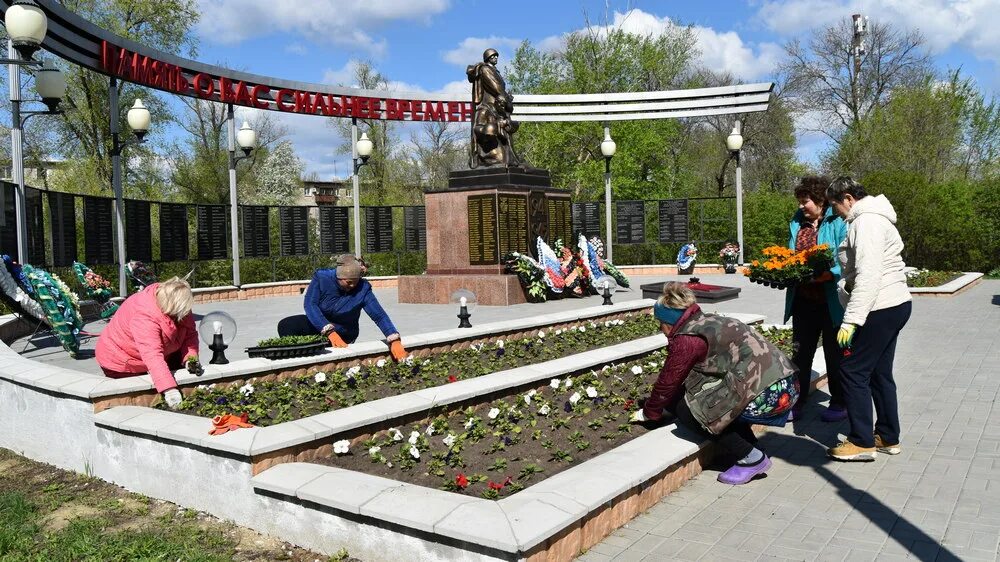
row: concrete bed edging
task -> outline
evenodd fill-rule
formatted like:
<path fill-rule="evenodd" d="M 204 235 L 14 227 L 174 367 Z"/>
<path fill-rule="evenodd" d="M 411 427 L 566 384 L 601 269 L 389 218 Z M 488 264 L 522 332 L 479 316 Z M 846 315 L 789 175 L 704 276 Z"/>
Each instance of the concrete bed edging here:
<path fill-rule="evenodd" d="M 0 443 L 34 458 L 103 478 L 138 492 L 172 501 L 216 515 L 299 544 L 334 553 L 349 539 L 351 553 L 378 558 L 386 554 L 386 544 L 392 544 L 403 559 L 433 559 L 446 560 L 496 558 L 483 553 L 426 540 L 426 535 L 394 531 L 378 520 L 365 522 L 324 511 L 309 510 L 310 517 L 303 520 L 303 508 L 282 500 L 258 495 L 251 484 L 252 471 L 250 463 L 229 457 L 216 456 L 196 447 L 180 447 L 159 439 L 137 439 L 128 433 L 105 429 L 94 424 L 95 415 L 87 402 L 23 386 L 0 383 L 0 402 L 14 407 L 0 409 Z M 654 498 L 649 490 L 668 492 L 701 469 L 688 461 L 681 473 L 659 474 L 658 484 L 635 487 L 647 499 L 620 498 L 599 517 L 588 522 L 590 536 L 604 536 L 619 525 L 614 520 L 628 521 L 636 508 L 649 508 L 661 496 Z M 584 529 L 556 531 L 555 539 L 570 556 L 578 554 Z M 528 501 L 516 513 L 526 516 L 535 509 L 552 510 L 547 498 Z M 174 486 L 178 474 L 192 475 L 185 486 Z M 532 487 L 509 499 L 531 499 Z M 54 442 L 66 443 L 60 447 L 47 446 Z M 431 522 L 445 529 L 443 520 Z M 67 438 L 66 429 L 72 430 L 72 439 Z M 673 477 L 673 487 L 664 479 Z"/>
<path fill-rule="evenodd" d="M 48 365 L 22 357 L 6 345 L 0 345 L 0 358 L 6 363 L 0 369 L 0 379 L 43 388 L 50 391 L 89 400 L 125 395 L 155 393 L 151 378 L 147 375 L 118 379 Z M 652 306 L 652 299 L 642 299 L 605 306 L 596 306 L 480 325 L 464 329 L 452 329 L 403 337 L 404 344 L 414 349 L 532 329 L 559 323 L 579 321 L 612 314 L 639 311 Z M 227 379 L 267 374 L 274 371 L 315 365 L 327 362 L 387 356 L 388 348 L 382 341 L 365 341 L 340 349 L 327 348 L 322 354 L 300 358 L 273 360 L 258 358 L 235 361 L 227 365 L 205 365 L 205 374 L 196 377 L 183 369 L 174 372 L 180 388 L 212 383 Z"/>
<path fill-rule="evenodd" d="M 984 273 L 978 272 L 964 272 L 961 276 L 946 284 L 934 287 L 913 287 L 909 288 L 910 294 L 914 296 L 941 296 L 948 297 L 956 295 L 974 286 L 980 282 L 984 276 Z"/>

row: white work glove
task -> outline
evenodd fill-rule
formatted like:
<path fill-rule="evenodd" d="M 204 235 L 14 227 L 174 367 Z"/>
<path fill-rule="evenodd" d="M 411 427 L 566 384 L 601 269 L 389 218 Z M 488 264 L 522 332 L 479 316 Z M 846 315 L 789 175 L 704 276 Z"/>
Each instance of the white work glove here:
<path fill-rule="evenodd" d="M 632 413 L 629 420 L 629 423 L 644 423 L 648 421 L 644 414 L 643 410 L 640 409 Z"/>
<path fill-rule="evenodd" d="M 183 397 L 179 390 L 175 387 L 164 392 L 163 395 L 164 400 L 170 409 L 176 410 L 182 401 Z"/>

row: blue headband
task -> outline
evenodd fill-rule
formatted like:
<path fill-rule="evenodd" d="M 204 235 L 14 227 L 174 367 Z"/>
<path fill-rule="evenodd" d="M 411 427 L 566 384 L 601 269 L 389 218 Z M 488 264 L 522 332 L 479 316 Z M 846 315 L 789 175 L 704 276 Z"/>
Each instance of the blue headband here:
<path fill-rule="evenodd" d="M 675 325 L 680 319 L 686 309 L 669 308 L 657 301 L 653 308 L 655 318 L 659 321 L 666 324 Z"/>

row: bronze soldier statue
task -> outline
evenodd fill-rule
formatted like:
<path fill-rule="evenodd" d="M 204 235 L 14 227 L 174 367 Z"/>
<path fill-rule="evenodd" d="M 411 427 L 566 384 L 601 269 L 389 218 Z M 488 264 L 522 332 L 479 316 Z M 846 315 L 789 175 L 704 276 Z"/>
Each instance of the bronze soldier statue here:
<path fill-rule="evenodd" d="M 522 164 L 513 147 L 513 136 L 519 126 L 518 122 L 511 119 L 513 108 L 513 96 L 507 92 L 505 83 L 497 68 L 498 52 L 491 48 L 483 52 L 483 62 L 467 66 L 467 76 L 472 85 L 472 101 L 476 108 L 472 124 L 469 164 L 470 169 L 482 166 L 518 166 Z"/>

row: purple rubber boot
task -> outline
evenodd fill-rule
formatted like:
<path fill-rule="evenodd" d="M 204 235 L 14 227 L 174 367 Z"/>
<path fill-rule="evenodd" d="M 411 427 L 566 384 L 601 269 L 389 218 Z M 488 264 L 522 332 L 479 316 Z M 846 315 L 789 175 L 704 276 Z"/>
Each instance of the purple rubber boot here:
<path fill-rule="evenodd" d="M 745 465 L 735 464 L 729 469 L 718 476 L 718 481 L 726 484 L 735 485 L 741 485 L 749 482 L 755 477 L 759 475 L 763 475 L 772 465 L 770 458 L 765 454 L 759 462 L 753 465 Z"/>

